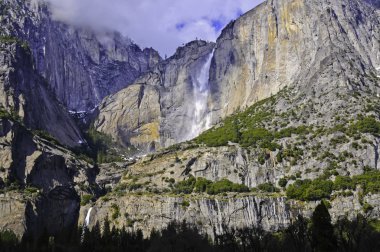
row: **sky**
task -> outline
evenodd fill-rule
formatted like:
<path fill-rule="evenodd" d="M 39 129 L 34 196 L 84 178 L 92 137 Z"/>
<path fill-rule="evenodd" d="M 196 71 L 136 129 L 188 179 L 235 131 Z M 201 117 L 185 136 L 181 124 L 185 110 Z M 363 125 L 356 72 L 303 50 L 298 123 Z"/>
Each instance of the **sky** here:
<path fill-rule="evenodd" d="M 115 30 L 130 38 L 141 47 L 152 47 L 160 52 L 162 56 L 166 55 L 170 57 L 178 46 L 196 39 L 196 38 L 211 41 L 215 41 L 221 31 L 228 23 L 254 7 L 264 0 L 45 0 L 51 3 L 51 10 L 54 19 L 73 25 L 92 28 L 94 30 L 100 32 Z"/>

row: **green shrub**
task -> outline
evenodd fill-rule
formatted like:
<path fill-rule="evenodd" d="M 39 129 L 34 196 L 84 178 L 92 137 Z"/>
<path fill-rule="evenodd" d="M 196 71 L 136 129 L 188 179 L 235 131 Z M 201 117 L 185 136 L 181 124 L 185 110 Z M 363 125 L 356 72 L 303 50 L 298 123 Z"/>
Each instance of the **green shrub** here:
<path fill-rule="evenodd" d="M 92 195 L 82 195 L 80 204 L 82 205 L 80 206 L 84 206 L 91 202 L 93 198 L 93 197 Z"/>
<path fill-rule="evenodd" d="M 363 204 L 363 209 L 364 213 L 368 213 L 372 211 L 374 208 L 373 206 L 366 202 Z"/>
<path fill-rule="evenodd" d="M 111 206 L 112 211 L 111 218 L 114 220 L 118 218 L 119 216 L 120 218 L 120 209 L 118 205 L 114 203 Z"/>
<path fill-rule="evenodd" d="M 355 184 L 351 178 L 347 176 L 338 176 L 335 178 L 334 185 L 334 190 L 345 190 L 349 189 L 351 190 L 355 189 L 356 185 Z"/>
<path fill-rule="evenodd" d="M 356 131 L 358 131 L 362 133 L 379 134 L 380 132 L 380 122 L 379 122 L 373 117 L 359 117 L 358 121 L 354 124 L 351 126 L 351 130 Z"/>
<path fill-rule="evenodd" d="M 181 206 L 184 208 L 186 208 L 190 206 L 190 202 L 186 201 L 185 199 L 183 202 L 182 200 Z"/>
<path fill-rule="evenodd" d="M 29 186 L 27 187 L 26 187 L 24 191 L 31 194 L 37 193 L 39 190 L 39 189 L 35 187 L 31 187 Z"/>
<path fill-rule="evenodd" d="M 35 130 L 34 129 L 33 134 L 38 136 L 54 144 L 59 145 L 60 145 L 59 141 L 47 132 L 42 130 Z"/>
<path fill-rule="evenodd" d="M 296 128 L 287 128 L 277 132 L 272 132 L 262 127 L 272 119 L 274 114 L 271 112 L 271 108 L 276 99 L 275 97 L 271 97 L 255 104 L 243 112 L 241 112 L 226 118 L 220 125 L 205 132 L 195 139 L 196 143 L 200 144 L 204 144 L 211 147 L 214 146 L 225 146 L 230 142 L 239 143 L 242 147 L 257 146 L 274 151 L 281 148 L 274 140 L 282 138 L 289 137 L 293 134 L 305 135 L 311 131 L 308 127 L 304 126 Z"/>
<path fill-rule="evenodd" d="M 373 193 L 379 193 L 380 191 L 380 171 L 368 171 L 361 175 L 354 176 L 353 179 L 355 185 L 361 185 L 364 191 L 364 194 Z"/>
<path fill-rule="evenodd" d="M 358 185 L 363 189 L 363 196 L 372 193 L 380 193 L 380 171 L 371 170 L 366 172 L 363 174 L 354 176 L 351 178 L 347 176 L 337 176 L 334 182 L 327 180 L 326 176 L 322 176 L 322 177 L 312 181 L 310 180 L 297 180 L 294 184 L 289 186 L 286 191 L 287 195 L 289 198 L 307 201 L 312 200 L 326 199 L 330 198 L 330 196 L 333 190 L 338 191 L 355 190 Z M 349 196 L 353 193 L 348 192 L 343 195 Z M 329 174 L 332 172 L 328 172 Z"/>
<path fill-rule="evenodd" d="M 328 180 L 317 179 L 312 181 L 310 180 L 298 180 L 287 188 L 286 193 L 288 198 L 301 200 L 306 201 L 319 200 L 324 198 L 329 199 L 333 189 L 333 182 Z"/>
<path fill-rule="evenodd" d="M 196 179 L 193 176 L 188 179 L 180 182 L 175 185 L 172 191 L 177 194 L 183 193 L 185 194 L 189 194 L 193 192 L 201 193 L 205 192 L 212 195 L 229 192 L 248 192 L 250 189 L 246 186 L 241 184 L 237 184 L 232 182 L 227 179 L 223 179 L 217 182 L 213 182 L 204 178 L 200 178 Z"/>
<path fill-rule="evenodd" d="M 176 183 L 173 189 L 173 192 L 177 194 L 183 193 L 186 194 L 190 194 L 193 192 L 195 185 L 196 181 L 195 177 L 191 176 L 189 179 Z"/>
<path fill-rule="evenodd" d="M 9 36 L 5 35 L 1 36 L 0 37 L 0 43 L 14 43 L 18 42 L 18 38 L 16 37 Z"/>
<path fill-rule="evenodd" d="M 281 178 L 278 183 L 280 187 L 285 188 L 287 186 L 288 180 L 285 178 Z"/>
<path fill-rule="evenodd" d="M 281 191 L 272 184 L 270 183 L 263 183 L 265 184 L 260 184 L 258 187 L 258 189 L 264 192 L 272 193 Z"/>
<path fill-rule="evenodd" d="M 206 192 L 207 188 L 211 183 L 212 185 L 212 181 L 208 180 L 204 178 L 198 178 L 195 184 L 195 192 L 199 193 Z"/>
<path fill-rule="evenodd" d="M 349 141 L 349 139 L 345 136 L 339 136 L 337 137 L 336 137 L 332 139 L 331 138 L 330 144 L 334 146 L 341 144 L 348 143 Z"/>
<path fill-rule="evenodd" d="M 293 134 L 298 135 L 306 135 L 312 132 L 312 130 L 306 126 L 305 127 L 304 125 L 297 128 L 292 127 L 286 128 L 281 130 L 275 134 L 275 138 L 279 139 L 284 138 L 291 137 Z"/>
<path fill-rule="evenodd" d="M 135 191 L 143 187 L 143 185 L 140 185 L 142 184 L 131 182 L 133 183 L 128 184 L 127 187 L 129 191 Z"/>
<path fill-rule="evenodd" d="M 215 182 L 207 186 L 206 192 L 211 195 L 220 194 L 220 193 L 229 192 L 248 192 L 249 190 L 250 189 L 246 186 L 241 184 L 237 184 L 232 182 L 227 179 L 222 179 L 222 180 Z"/>
<path fill-rule="evenodd" d="M 262 155 L 261 153 L 258 157 L 258 162 L 260 165 L 264 165 L 266 160 L 266 155 L 264 152 Z"/>
<path fill-rule="evenodd" d="M 102 163 L 123 162 L 122 156 L 117 153 L 113 147 L 117 146 L 117 147 L 122 148 L 116 145 L 113 141 L 111 137 L 103 133 L 99 132 L 95 129 L 92 126 L 85 134 L 86 139 L 92 151 L 86 151 L 86 155 L 97 161 L 98 163 Z M 78 155 L 83 154 L 81 149 L 80 151 L 75 151 Z M 131 150 L 132 153 L 135 150 Z"/>
<path fill-rule="evenodd" d="M 3 248 L 16 248 L 16 244 L 17 246 L 19 242 L 19 240 L 17 236 L 13 231 L 9 230 L 4 230 L 0 231 L 0 247 Z M 9 250 L 5 249 L 5 251 L 12 251 L 12 249 Z"/>
<path fill-rule="evenodd" d="M 175 183 L 175 179 L 174 178 L 170 178 L 168 181 L 168 183 L 173 184 Z"/>

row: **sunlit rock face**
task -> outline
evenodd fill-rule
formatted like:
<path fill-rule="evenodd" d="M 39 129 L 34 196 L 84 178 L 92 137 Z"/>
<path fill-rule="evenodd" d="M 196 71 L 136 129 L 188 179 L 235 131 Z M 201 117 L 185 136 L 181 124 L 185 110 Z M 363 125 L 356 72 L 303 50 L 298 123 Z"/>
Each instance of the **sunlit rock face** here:
<path fill-rule="evenodd" d="M 375 28 L 379 26 L 378 10 L 378 1 L 366 1 L 373 4 L 368 4 L 363 1 L 351 1 L 345 0 L 333 1 L 311 0 L 288 0 L 282 1 L 268 0 L 230 24 L 223 30 L 222 34 L 218 39 L 210 75 L 210 82 L 215 106 L 214 121 L 272 95 L 287 86 L 294 86 L 308 88 L 308 83 L 313 82 L 317 75 L 327 67 L 326 63 L 329 57 L 341 57 L 360 60 L 366 68 L 373 68 L 380 65 L 379 29 Z M 327 80 L 318 81 L 313 86 L 327 86 Z M 328 82 L 340 81 L 345 82 L 341 76 L 339 81 L 336 76 Z"/>
<path fill-rule="evenodd" d="M 113 137 L 115 141 L 119 141 L 125 145 L 132 144 L 144 152 L 153 151 L 158 148 L 168 146 L 195 137 L 202 131 L 210 126 L 209 114 L 210 100 L 208 80 L 210 67 L 213 54 L 214 44 L 201 41 L 194 41 L 178 49 L 174 56 L 161 63 L 152 71 L 139 78 L 133 85 L 105 99 L 99 108 L 100 112 L 95 124 L 96 129 Z"/>
<path fill-rule="evenodd" d="M 70 110 L 77 111 L 88 111 L 98 105 L 104 97 L 125 88 L 144 72 L 151 68 L 162 59 L 154 49 L 141 49 L 129 39 L 113 32 L 95 33 L 84 28 L 69 26 L 53 20 L 49 12 L 48 6 L 42 1 L 34 1 L 6 0 L 2 4 L 7 6 L 1 18 L 3 33 L 16 36 L 21 40 L 27 41 L 31 50 L 37 71 L 46 79 L 49 87 L 56 96 L 58 100 Z"/>

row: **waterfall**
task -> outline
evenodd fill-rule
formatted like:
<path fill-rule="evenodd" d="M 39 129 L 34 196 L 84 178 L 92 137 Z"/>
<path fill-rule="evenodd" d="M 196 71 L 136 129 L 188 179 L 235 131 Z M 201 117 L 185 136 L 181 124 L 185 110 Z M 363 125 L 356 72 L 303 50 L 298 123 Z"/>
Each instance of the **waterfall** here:
<path fill-rule="evenodd" d="M 209 86 L 209 75 L 211 64 L 212 59 L 214 54 L 214 49 L 208 57 L 197 77 L 193 79 L 193 97 L 194 101 L 192 105 L 194 110 L 191 110 L 190 119 L 191 117 L 191 125 L 190 130 L 186 138 L 187 141 L 196 137 L 201 133 L 211 127 L 211 115 L 208 110 Z"/>
<path fill-rule="evenodd" d="M 90 222 L 90 220 L 91 212 L 93 208 L 91 207 L 88 211 L 86 216 L 85 219 L 85 224 L 84 222 L 85 227 L 89 227 L 88 226 Z"/>
<path fill-rule="evenodd" d="M 91 206 L 87 212 L 83 226 L 83 228 L 81 237 L 81 241 L 83 244 L 84 238 L 85 232 L 86 232 L 90 223 L 91 212 L 93 208 Z"/>

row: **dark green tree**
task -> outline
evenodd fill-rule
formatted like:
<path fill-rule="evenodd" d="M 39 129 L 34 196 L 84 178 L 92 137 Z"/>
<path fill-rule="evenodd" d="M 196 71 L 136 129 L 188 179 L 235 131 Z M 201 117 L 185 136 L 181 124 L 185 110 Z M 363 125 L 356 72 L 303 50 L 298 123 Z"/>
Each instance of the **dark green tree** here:
<path fill-rule="evenodd" d="M 337 246 L 336 244 L 337 242 L 334 234 L 334 230 L 333 226 L 331 222 L 331 217 L 325 204 L 322 201 L 316 208 L 312 216 L 311 234 L 312 238 L 312 246 L 315 251 L 326 252 L 336 251 Z"/>

